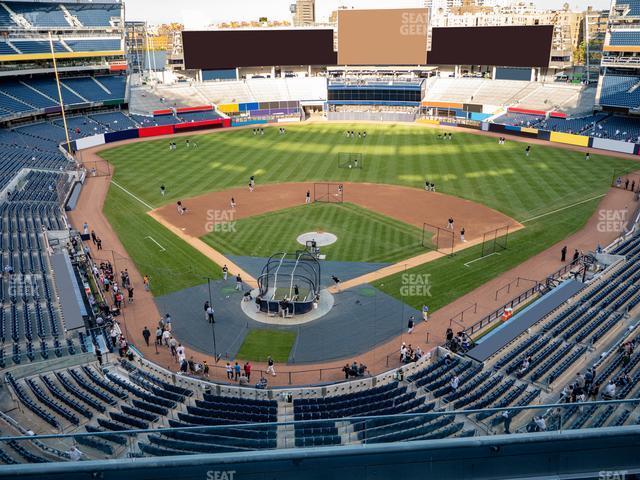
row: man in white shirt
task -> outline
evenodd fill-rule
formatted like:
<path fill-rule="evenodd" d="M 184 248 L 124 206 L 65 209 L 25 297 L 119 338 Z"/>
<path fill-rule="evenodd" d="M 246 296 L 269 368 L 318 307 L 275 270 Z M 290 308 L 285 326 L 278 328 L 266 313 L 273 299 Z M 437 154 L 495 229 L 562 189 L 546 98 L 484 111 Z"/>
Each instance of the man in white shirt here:
<path fill-rule="evenodd" d="M 546 422 L 544 418 L 540 416 L 536 416 L 535 418 L 534 416 L 534 421 L 540 432 L 541 431 L 545 432 L 547 428 L 546 426 Z"/>
<path fill-rule="evenodd" d="M 605 398 L 611 399 L 615 397 L 616 393 L 616 386 L 612 379 L 606 386 L 602 396 Z"/>
<path fill-rule="evenodd" d="M 71 461 L 80 461 L 83 454 L 77 447 L 73 446 L 68 452 Z"/>

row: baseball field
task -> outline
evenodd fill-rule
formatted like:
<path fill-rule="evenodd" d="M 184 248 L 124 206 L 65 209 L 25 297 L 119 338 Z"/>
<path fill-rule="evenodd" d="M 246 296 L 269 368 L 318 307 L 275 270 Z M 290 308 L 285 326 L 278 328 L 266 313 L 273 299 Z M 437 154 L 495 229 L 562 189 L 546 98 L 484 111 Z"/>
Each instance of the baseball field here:
<path fill-rule="evenodd" d="M 628 160 L 592 154 L 589 161 L 581 152 L 536 145 L 528 158 L 524 153 L 525 144 L 513 142 L 500 145 L 492 137 L 454 132 L 452 140 L 442 140 L 437 129 L 398 125 L 311 124 L 288 127 L 286 135 L 279 135 L 276 128 L 266 128 L 264 136 L 253 136 L 251 129 L 238 129 L 176 139 L 178 148 L 170 152 L 167 139 L 128 144 L 99 152 L 116 169 L 105 205 L 105 213 L 140 272 L 151 276 L 153 294 L 158 296 L 203 283 L 203 276 L 219 277 L 221 268 L 146 214 L 151 210 L 211 192 L 246 187 L 250 176 L 255 176 L 257 189 L 266 184 L 282 184 L 290 182 L 345 182 L 396 185 L 422 190 L 425 180 L 435 183 L 438 192 L 475 202 L 506 215 L 525 226 L 509 236 L 509 248 L 502 253 L 465 266 L 480 255 L 480 244 L 415 268 L 415 273 L 430 273 L 432 285 L 430 307 L 437 309 L 581 229 L 608 188 L 614 171 L 635 170 L 635 164 Z M 262 256 L 295 247 L 296 235 L 319 229 L 337 232 L 339 240 L 327 250 L 334 259 L 367 262 L 395 262 L 425 251 L 419 242 L 423 231 L 415 226 L 352 204 L 304 206 L 302 197 L 299 206 L 236 220 L 232 231 L 210 232 L 200 238 L 223 254 Z M 376 286 L 398 299 L 403 275 L 397 274 L 377 282 Z M 340 153 L 360 153 L 364 168 L 338 168 Z M 367 131 L 367 139 L 346 138 L 346 130 Z M 403 298 L 414 307 L 419 307 L 423 298 Z M 186 149 L 185 138 L 198 145 Z M 166 185 L 166 195 L 160 195 L 160 184 Z"/>

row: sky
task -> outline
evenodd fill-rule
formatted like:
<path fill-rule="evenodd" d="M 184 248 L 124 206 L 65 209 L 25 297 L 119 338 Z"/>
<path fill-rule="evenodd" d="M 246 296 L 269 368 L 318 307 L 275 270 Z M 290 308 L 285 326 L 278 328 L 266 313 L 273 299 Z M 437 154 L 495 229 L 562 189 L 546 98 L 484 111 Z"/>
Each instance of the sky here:
<path fill-rule="evenodd" d="M 198 28 L 225 21 L 236 20 L 256 20 L 261 17 L 266 17 L 272 20 L 291 20 L 291 14 L 288 7 L 296 0 L 134 0 L 125 0 L 126 20 L 145 20 L 152 24 L 176 22 L 183 23 L 187 29 Z M 327 20 L 331 11 L 342 5 L 358 8 L 389 8 L 420 7 L 424 5 L 424 0 L 316 0 L 316 15 L 319 20 Z M 585 9 L 590 5 L 597 9 L 605 9 L 609 7 L 611 0 L 573 0 L 568 2 L 573 9 Z M 532 0 L 538 8 L 559 8 L 565 2 L 561 0 Z"/>

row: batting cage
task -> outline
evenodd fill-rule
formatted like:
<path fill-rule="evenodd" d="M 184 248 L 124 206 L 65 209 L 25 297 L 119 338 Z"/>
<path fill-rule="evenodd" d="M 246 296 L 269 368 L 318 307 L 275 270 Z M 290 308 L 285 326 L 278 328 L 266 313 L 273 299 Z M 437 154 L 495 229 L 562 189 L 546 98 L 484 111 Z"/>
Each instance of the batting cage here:
<path fill-rule="evenodd" d="M 362 153 L 340 152 L 338 155 L 338 167 L 341 168 L 356 169 L 360 169 L 364 168 L 364 159 Z"/>
<path fill-rule="evenodd" d="M 451 256 L 453 255 L 454 241 L 455 234 L 453 230 L 440 227 L 428 223 L 424 223 L 422 233 L 422 247 L 430 249 Z"/>
<path fill-rule="evenodd" d="M 313 192 L 314 197 L 314 202 L 327 203 L 343 203 L 344 197 L 344 186 L 340 183 L 314 183 Z"/>
<path fill-rule="evenodd" d="M 484 233 L 483 236 L 481 252 L 481 258 L 490 255 L 506 250 L 507 248 L 509 230 L 509 226 L 503 226 Z"/>
<path fill-rule="evenodd" d="M 288 253 L 284 252 L 272 255 L 268 260 L 258 279 L 259 294 L 256 302 L 262 312 L 269 314 L 276 314 L 284 312 L 286 316 L 307 313 L 313 309 L 313 304 L 320 292 L 320 264 L 316 257 L 305 251 L 299 251 L 295 253 Z"/>

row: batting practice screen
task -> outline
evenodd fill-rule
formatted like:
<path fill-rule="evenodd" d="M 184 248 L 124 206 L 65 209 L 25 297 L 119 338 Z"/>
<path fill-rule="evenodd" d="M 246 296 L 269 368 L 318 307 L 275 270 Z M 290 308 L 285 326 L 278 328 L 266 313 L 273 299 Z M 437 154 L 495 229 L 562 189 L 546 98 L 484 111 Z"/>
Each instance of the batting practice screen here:
<path fill-rule="evenodd" d="M 344 193 L 344 189 L 343 184 L 337 183 L 314 183 L 313 192 L 314 197 L 314 202 L 329 203 L 343 203 Z"/>

